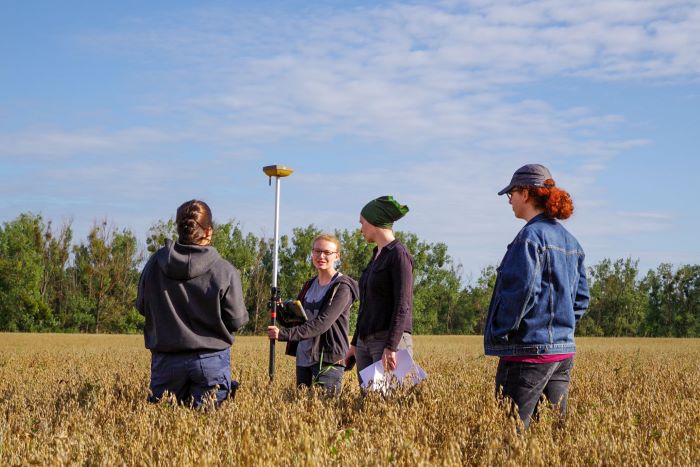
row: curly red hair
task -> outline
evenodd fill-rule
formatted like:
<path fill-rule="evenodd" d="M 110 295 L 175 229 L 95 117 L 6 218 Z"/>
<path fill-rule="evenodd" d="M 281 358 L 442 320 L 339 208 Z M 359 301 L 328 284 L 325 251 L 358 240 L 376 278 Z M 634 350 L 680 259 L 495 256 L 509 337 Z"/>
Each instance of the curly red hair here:
<path fill-rule="evenodd" d="M 543 186 L 533 186 L 521 187 L 521 189 L 528 191 L 530 197 L 537 208 L 544 210 L 544 214 L 548 217 L 562 220 L 570 217 L 574 211 L 574 206 L 570 194 L 566 191 L 556 187 L 553 179 L 546 179 Z"/>

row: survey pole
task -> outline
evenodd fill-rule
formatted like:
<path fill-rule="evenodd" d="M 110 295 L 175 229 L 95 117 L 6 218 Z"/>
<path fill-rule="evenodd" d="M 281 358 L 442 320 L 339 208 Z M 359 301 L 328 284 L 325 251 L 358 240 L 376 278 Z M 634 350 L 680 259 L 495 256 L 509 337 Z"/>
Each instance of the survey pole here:
<path fill-rule="evenodd" d="M 275 178 L 275 206 L 274 229 L 273 263 L 272 276 L 271 297 L 268 306 L 270 313 L 270 326 L 276 326 L 277 309 L 280 304 L 280 292 L 278 286 L 278 263 L 279 241 L 279 222 L 280 200 L 280 184 L 281 178 L 291 175 L 294 171 L 290 167 L 279 165 L 263 166 L 263 171 L 269 178 L 270 185 L 273 177 Z M 269 360 L 269 370 L 268 368 L 270 382 L 274 380 L 275 366 L 275 349 L 276 339 L 270 339 Z"/>

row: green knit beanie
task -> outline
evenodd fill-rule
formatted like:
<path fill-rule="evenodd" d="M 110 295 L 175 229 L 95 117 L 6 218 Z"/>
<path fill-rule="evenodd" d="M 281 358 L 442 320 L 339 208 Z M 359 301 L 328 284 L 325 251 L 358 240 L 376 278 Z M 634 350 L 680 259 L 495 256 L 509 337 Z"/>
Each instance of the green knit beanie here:
<path fill-rule="evenodd" d="M 399 204 L 392 196 L 382 196 L 371 201 L 364 206 L 361 212 L 361 216 L 371 224 L 381 228 L 392 228 L 393 222 L 403 217 L 409 210 L 408 206 Z"/>

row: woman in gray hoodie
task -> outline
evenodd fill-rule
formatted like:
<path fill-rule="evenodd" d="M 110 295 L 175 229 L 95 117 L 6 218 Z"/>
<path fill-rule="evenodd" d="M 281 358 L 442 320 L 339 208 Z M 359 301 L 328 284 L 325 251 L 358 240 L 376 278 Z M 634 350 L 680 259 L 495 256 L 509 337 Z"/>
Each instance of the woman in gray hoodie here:
<path fill-rule="evenodd" d="M 248 322 L 249 316 L 244 304 L 239 271 L 223 258 L 211 244 L 213 229 L 211 210 L 204 201 L 192 200 L 181 205 L 177 210 L 176 219 L 178 238 L 176 242 L 166 239 L 166 245 L 153 254 L 142 271 L 137 294 L 136 307 L 145 318 L 145 346 L 152 352 L 150 391 L 149 401 L 157 402 L 166 390 L 175 395 L 178 401 L 199 407 L 207 395 L 215 391 L 217 405 L 227 398 L 232 391 L 230 360 L 230 348 L 234 339 L 234 333 Z"/>

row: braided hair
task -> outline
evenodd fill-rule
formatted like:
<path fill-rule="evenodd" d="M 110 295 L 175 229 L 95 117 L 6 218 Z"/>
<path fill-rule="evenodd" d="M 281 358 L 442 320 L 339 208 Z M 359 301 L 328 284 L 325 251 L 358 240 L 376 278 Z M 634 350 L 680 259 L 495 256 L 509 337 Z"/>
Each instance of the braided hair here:
<path fill-rule="evenodd" d="M 198 244 L 202 239 L 206 237 L 206 230 L 212 228 L 212 216 L 210 208 L 205 202 L 198 200 L 191 200 L 184 203 L 177 209 L 176 220 L 177 231 L 180 243 L 185 244 Z"/>

